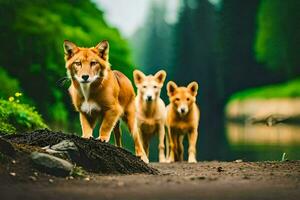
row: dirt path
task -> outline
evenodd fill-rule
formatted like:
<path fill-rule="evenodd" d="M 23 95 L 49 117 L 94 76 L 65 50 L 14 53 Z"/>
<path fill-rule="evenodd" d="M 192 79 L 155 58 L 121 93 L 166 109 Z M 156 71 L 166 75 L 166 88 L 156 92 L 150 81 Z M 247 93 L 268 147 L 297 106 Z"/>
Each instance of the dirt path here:
<path fill-rule="evenodd" d="M 38 177 L 36 181 L 28 179 L 18 179 L 18 176 L 13 177 L 6 174 L 0 174 L 0 189 L 1 199 L 20 199 L 24 200 L 29 199 L 62 199 L 66 200 L 71 199 L 76 199 L 80 200 L 87 199 L 117 199 L 115 200 L 126 199 L 130 200 L 139 199 L 148 200 L 205 199 L 235 199 L 239 200 L 243 199 L 296 199 L 300 199 L 300 161 L 291 161 L 287 162 L 264 162 L 256 163 L 242 162 L 238 163 L 234 162 L 202 162 L 195 164 L 180 163 L 172 164 L 159 164 L 155 163 L 150 165 L 160 170 L 160 175 L 125 175 L 103 176 L 92 174 L 89 175 L 89 180 L 79 179 L 67 180 L 63 178 L 59 178 L 49 177 L 45 175 Z M 48 181 L 49 178 L 53 179 L 53 184 Z"/>

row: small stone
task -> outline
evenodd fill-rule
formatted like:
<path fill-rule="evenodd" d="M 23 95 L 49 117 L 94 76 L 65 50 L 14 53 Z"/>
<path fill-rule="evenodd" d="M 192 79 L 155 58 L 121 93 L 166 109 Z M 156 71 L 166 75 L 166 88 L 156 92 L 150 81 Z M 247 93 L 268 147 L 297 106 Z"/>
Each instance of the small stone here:
<path fill-rule="evenodd" d="M 58 176 L 68 176 L 72 170 L 73 169 L 73 165 L 69 162 L 63 159 L 44 153 L 34 152 L 32 153 L 31 154 L 31 158 L 36 167 L 40 170 L 49 174 L 55 175 Z"/>
<path fill-rule="evenodd" d="M 11 160 L 12 164 L 16 164 L 16 160 L 12 160 L 12 162 Z"/>
<path fill-rule="evenodd" d="M 9 174 L 14 177 L 16 176 L 16 173 L 14 172 L 10 172 Z"/>
<path fill-rule="evenodd" d="M 225 170 L 221 167 L 218 167 L 217 170 L 219 172 L 223 172 Z"/>
<path fill-rule="evenodd" d="M 34 176 L 38 176 L 38 172 L 34 172 Z"/>
<path fill-rule="evenodd" d="M 86 181 L 90 181 L 90 179 L 91 178 L 87 177 L 83 179 Z"/>
<path fill-rule="evenodd" d="M 116 184 L 120 187 L 121 187 L 125 185 L 125 183 L 121 181 L 120 181 Z"/>
<path fill-rule="evenodd" d="M 57 144 L 53 145 L 50 147 L 52 150 L 59 151 L 78 151 L 78 149 L 74 142 L 73 142 L 69 140 L 63 140 Z"/>
<path fill-rule="evenodd" d="M 55 155 L 56 154 L 65 155 L 71 160 L 76 163 L 79 159 L 80 161 L 80 153 L 78 148 L 73 141 L 69 140 L 62 140 L 62 141 L 54 145 L 45 147 L 43 148 L 45 149 L 47 153 Z"/>
<path fill-rule="evenodd" d="M 242 159 L 238 159 L 233 162 L 240 163 L 244 161 Z"/>
<path fill-rule="evenodd" d="M 75 178 L 73 176 L 70 176 L 66 177 L 66 180 L 73 180 Z"/>
<path fill-rule="evenodd" d="M 37 178 L 33 176 L 29 176 L 29 179 L 33 181 L 36 181 L 37 179 Z"/>
<path fill-rule="evenodd" d="M 55 181 L 52 179 L 47 180 L 50 182 L 48 183 L 53 183 Z"/>

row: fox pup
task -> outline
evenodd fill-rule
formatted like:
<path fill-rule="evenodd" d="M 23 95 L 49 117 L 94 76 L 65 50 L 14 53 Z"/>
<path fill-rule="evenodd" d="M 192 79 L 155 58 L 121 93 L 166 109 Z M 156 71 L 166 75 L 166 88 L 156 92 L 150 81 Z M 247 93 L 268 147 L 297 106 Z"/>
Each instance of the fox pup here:
<path fill-rule="evenodd" d="M 137 95 L 135 101 L 137 113 L 137 121 L 139 133 L 141 137 L 144 149 L 149 158 L 149 144 L 152 137 L 158 132 L 159 138 L 159 144 L 158 148 L 159 152 L 159 162 L 165 162 L 166 160 L 164 151 L 165 149 L 164 143 L 165 133 L 165 118 L 166 116 L 165 105 L 163 101 L 160 97 L 161 88 L 163 87 L 163 84 L 166 77 L 166 72 L 163 70 L 161 70 L 154 75 L 149 75 L 147 76 L 142 72 L 136 69 L 133 74 L 135 84 L 137 88 Z"/>
<path fill-rule="evenodd" d="M 99 139 L 102 141 L 109 142 L 112 130 L 114 130 L 116 145 L 121 147 L 121 134 L 119 126 L 120 125 L 119 121 L 121 117 L 127 125 L 134 139 L 136 155 L 141 157 L 143 161 L 148 162 L 148 159 L 145 153 L 137 130 L 137 126 L 135 118 L 135 95 L 133 87 L 130 81 L 125 75 L 118 71 L 112 71 L 109 62 L 109 45 L 108 41 L 101 41 L 96 47 L 86 48 L 78 47 L 73 43 L 66 40 L 64 43 L 64 49 L 67 72 L 71 80 L 71 84 L 69 91 L 74 107 L 79 113 L 80 121 L 82 129 L 82 138 L 88 138 L 92 137 L 92 133 L 96 123 L 102 117 L 102 123 L 99 132 Z"/>
<path fill-rule="evenodd" d="M 198 88 L 198 84 L 195 82 L 190 83 L 187 87 L 178 87 L 174 82 L 170 81 L 167 85 L 167 90 L 170 102 L 170 103 L 167 107 L 167 117 L 166 122 L 168 130 L 168 136 L 170 144 L 170 149 L 169 162 L 179 161 L 183 161 L 183 152 L 184 154 L 183 141 L 184 135 L 188 135 L 189 148 L 188 149 L 188 163 L 196 163 L 196 145 L 198 134 L 198 127 L 200 116 L 200 111 L 196 103 L 196 97 Z"/>

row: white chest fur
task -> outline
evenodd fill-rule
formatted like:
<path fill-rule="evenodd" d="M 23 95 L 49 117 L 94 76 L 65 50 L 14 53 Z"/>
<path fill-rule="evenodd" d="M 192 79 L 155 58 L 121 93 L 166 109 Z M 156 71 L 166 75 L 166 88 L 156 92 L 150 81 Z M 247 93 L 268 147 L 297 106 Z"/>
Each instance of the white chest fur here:
<path fill-rule="evenodd" d="M 81 111 L 86 113 L 90 115 L 91 115 L 92 111 L 101 111 L 101 108 L 96 102 L 92 101 L 88 101 L 90 92 L 90 83 L 86 83 L 84 84 L 80 84 L 81 88 L 81 91 L 83 96 L 85 100 L 84 101 L 81 105 L 80 109 Z"/>
<path fill-rule="evenodd" d="M 90 115 L 91 115 L 92 111 L 101 111 L 101 108 L 97 103 L 93 102 L 84 101 L 81 106 L 81 111 L 86 113 Z"/>

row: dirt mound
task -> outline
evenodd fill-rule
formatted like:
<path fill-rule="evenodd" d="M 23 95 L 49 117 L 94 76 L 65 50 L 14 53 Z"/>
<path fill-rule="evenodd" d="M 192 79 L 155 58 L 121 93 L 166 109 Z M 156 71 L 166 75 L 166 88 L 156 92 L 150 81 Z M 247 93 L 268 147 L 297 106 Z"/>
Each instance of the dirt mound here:
<path fill-rule="evenodd" d="M 38 130 L 31 132 L 20 133 L 13 135 L 5 136 L 4 139 L 17 144 L 24 144 L 32 146 L 44 147 L 50 145 L 54 145 L 64 140 L 68 140 L 73 141 L 78 148 L 79 152 L 79 156 L 71 158 L 72 162 L 74 162 L 78 165 L 83 167 L 85 170 L 98 173 L 109 174 L 127 174 L 140 173 L 157 174 L 158 172 L 156 169 L 152 168 L 146 164 L 139 158 L 133 155 L 128 151 L 122 148 L 116 147 L 110 144 L 101 142 L 98 140 L 92 139 L 84 139 L 74 135 L 70 135 L 59 132 L 54 132 L 46 129 L 44 130 Z"/>

